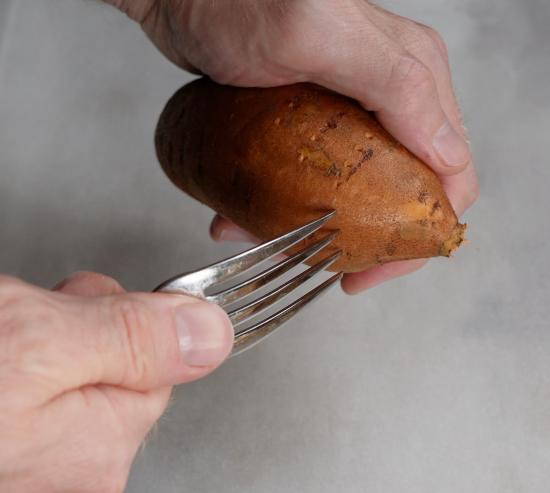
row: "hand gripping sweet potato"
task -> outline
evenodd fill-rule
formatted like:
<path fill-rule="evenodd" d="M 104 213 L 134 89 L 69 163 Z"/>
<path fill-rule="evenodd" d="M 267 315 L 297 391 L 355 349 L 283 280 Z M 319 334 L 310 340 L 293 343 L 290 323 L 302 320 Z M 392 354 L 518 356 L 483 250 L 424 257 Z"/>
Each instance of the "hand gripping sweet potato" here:
<path fill-rule="evenodd" d="M 296 251 L 329 232 L 339 229 L 341 234 L 324 250 L 311 259 L 310 263 L 328 255 L 329 251 L 341 250 L 344 254 L 329 270 L 355 272 L 393 261 L 449 255 L 462 242 L 465 226 L 460 224 L 438 179 L 431 169 L 402 146 L 381 127 L 372 115 L 350 99 L 315 85 L 304 83 L 268 89 L 223 86 L 204 78 L 192 82 L 179 90 L 167 104 L 160 118 L 156 134 L 157 155 L 165 172 L 179 188 L 225 217 L 263 240 L 271 239 L 302 225 L 334 209 L 339 214 L 320 231 L 288 252 Z"/>

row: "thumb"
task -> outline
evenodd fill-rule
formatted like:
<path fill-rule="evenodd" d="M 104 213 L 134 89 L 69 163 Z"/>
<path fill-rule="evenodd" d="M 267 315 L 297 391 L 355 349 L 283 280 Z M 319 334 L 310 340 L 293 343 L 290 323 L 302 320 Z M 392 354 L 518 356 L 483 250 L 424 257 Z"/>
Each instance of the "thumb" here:
<path fill-rule="evenodd" d="M 74 306 L 74 298 L 62 301 L 69 304 L 75 316 L 72 326 L 66 335 L 81 370 L 79 387 L 83 381 L 89 384 L 100 383 L 120 386 L 143 391 L 164 386 L 183 383 L 203 377 L 223 362 L 231 351 L 234 337 L 233 328 L 225 312 L 214 304 L 186 296 L 155 293 L 127 293 L 93 298 L 79 298 Z"/>
<path fill-rule="evenodd" d="M 217 366 L 228 355 L 227 340 L 232 341 L 234 333 L 232 327 L 228 332 L 225 312 L 214 305 L 196 300 L 189 297 L 177 296 L 177 301 L 183 303 L 175 308 L 176 328 L 181 355 L 184 365 L 194 367 L 206 367 Z M 116 280 L 101 274 L 90 272 L 80 271 L 71 275 L 59 283 L 53 290 L 66 294 L 83 297 L 95 297 L 125 293 L 125 291 Z M 124 308 L 114 308 L 114 313 L 118 310 L 135 311 L 136 301 L 126 302 L 128 306 Z M 132 320 L 139 320 L 141 316 L 135 316 Z M 116 302 L 123 301 L 119 297 Z M 113 307 L 117 307 L 118 303 L 114 303 Z M 101 301 L 106 302 L 108 297 Z M 184 374 L 182 378 L 188 378 Z M 179 381 L 174 383 L 183 383 Z"/>
<path fill-rule="evenodd" d="M 393 65 L 392 72 L 398 72 L 399 76 L 389 81 L 386 87 L 383 105 L 374 112 L 377 119 L 386 130 L 427 164 L 439 175 L 454 175 L 463 171 L 471 160 L 470 150 L 466 141 L 449 120 L 442 106 L 436 80 L 431 70 L 416 58 L 404 57 Z"/>
<path fill-rule="evenodd" d="M 9 337 L 10 352 L 17 356 L 18 374 L 29 376 L 39 382 L 48 381 L 49 385 L 39 386 L 49 394 L 58 394 L 88 385 L 105 384 L 141 391 L 187 382 L 205 376 L 222 363 L 232 350 L 234 333 L 231 323 L 225 312 L 216 305 L 187 296 L 156 293 L 122 293 L 105 296 L 77 296 L 57 291 L 48 291 L 11 278 L 1 278 L 0 283 L 1 304 L 0 321 L 7 320 L 18 330 L 0 332 L 0 337 Z"/>
<path fill-rule="evenodd" d="M 464 171 L 471 159 L 468 144 L 448 118 L 442 106 L 435 78 L 431 70 L 418 59 L 409 54 L 402 53 L 392 57 L 379 58 L 386 66 L 377 68 L 375 77 L 361 73 L 354 77 L 323 77 L 316 82 L 355 99 L 366 109 L 373 112 L 381 125 L 402 144 L 427 164 L 439 175 L 454 175 Z M 362 85 L 353 85 L 352 80 L 362 80 Z"/>
<path fill-rule="evenodd" d="M 373 112 L 380 123 L 388 132 L 441 176 L 456 175 L 465 170 L 471 160 L 469 147 L 462 133 L 460 114 L 452 86 L 446 50 L 443 42 L 436 32 L 424 26 L 414 23 L 369 4 L 362 7 L 368 10 L 358 32 L 350 36 L 346 45 L 336 46 L 324 56 L 331 62 L 312 66 L 314 75 L 310 80 L 355 99 L 366 109 Z"/>

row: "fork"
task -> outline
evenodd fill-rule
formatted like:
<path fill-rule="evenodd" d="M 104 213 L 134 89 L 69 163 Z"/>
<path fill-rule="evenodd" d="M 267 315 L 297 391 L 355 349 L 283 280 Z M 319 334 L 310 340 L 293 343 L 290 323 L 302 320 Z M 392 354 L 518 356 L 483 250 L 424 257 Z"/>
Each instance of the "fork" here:
<path fill-rule="evenodd" d="M 331 213 L 270 241 L 261 244 L 235 256 L 195 271 L 176 276 L 160 284 L 154 291 L 167 293 L 188 295 L 214 303 L 223 308 L 250 295 L 300 264 L 320 251 L 338 235 L 339 231 L 328 234 L 310 246 L 287 258 L 247 280 L 237 285 L 210 295 L 204 293 L 208 288 L 231 279 L 266 261 L 307 237 L 319 229 L 337 214 L 335 210 Z M 343 272 L 338 273 L 281 310 L 248 328 L 237 331 L 236 327 L 263 311 L 324 270 L 339 258 L 342 252 L 338 251 L 272 291 L 240 308 L 229 311 L 228 315 L 235 330 L 235 338 L 231 356 L 238 354 L 262 341 L 280 327 L 302 309 L 327 291 L 342 278 Z"/>

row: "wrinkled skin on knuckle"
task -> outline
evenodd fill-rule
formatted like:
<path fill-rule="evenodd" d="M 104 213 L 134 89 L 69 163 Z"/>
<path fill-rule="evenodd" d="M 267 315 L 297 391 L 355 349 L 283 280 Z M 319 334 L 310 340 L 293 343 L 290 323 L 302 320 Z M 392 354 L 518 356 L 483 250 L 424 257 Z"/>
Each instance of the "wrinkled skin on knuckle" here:
<path fill-rule="evenodd" d="M 430 65 L 432 64 L 447 63 L 448 59 L 447 50 L 444 41 L 437 31 L 430 27 L 401 17 L 396 24 L 395 32 L 401 45 L 414 56 L 421 59 L 426 64 Z"/>
<path fill-rule="evenodd" d="M 293 7 L 279 24 L 278 29 L 270 44 L 269 58 L 281 69 L 286 68 L 297 74 L 302 74 L 306 77 L 297 78 L 296 82 L 313 78 L 319 75 L 333 72 L 345 64 L 352 66 L 357 63 L 361 63 L 361 59 L 364 55 L 364 48 L 368 37 L 367 33 L 372 26 L 369 20 L 365 18 L 362 12 L 353 1 L 329 1 L 320 3 L 313 0 L 301 0 L 293 3 Z"/>
<path fill-rule="evenodd" d="M 142 27 L 147 34 L 163 54 L 171 61 L 180 67 L 195 73 L 205 73 L 219 82 L 221 77 L 228 76 L 232 63 L 232 57 L 226 52 L 234 48 L 235 43 L 228 39 L 228 28 L 234 15 L 228 8 L 232 6 L 238 7 L 238 3 L 232 2 L 221 2 L 213 4 L 203 0 L 196 0 L 192 2 L 183 2 L 179 0 L 157 0 L 155 6 L 143 22 Z M 233 33 L 239 32 L 233 29 Z"/>
<path fill-rule="evenodd" d="M 402 53 L 397 56 L 393 61 L 387 81 L 388 94 L 391 94 L 393 100 L 399 107 L 404 108 L 415 106 L 437 94 L 437 87 L 432 73 L 428 67 L 411 55 Z"/>
<path fill-rule="evenodd" d="M 154 347 L 155 341 L 152 333 L 155 323 L 153 315 L 146 305 L 136 300 L 121 296 L 109 300 L 110 325 L 116 331 L 121 350 L 126 353 L 127 371 L 122 383 L 128 379 L 134 382 L 140 382 L 149 375 L 149 368 L 155 366 L 156 362 L 152 360 L 154 352 L 145 349 Z"/>
<path fill-rule="evenodd" d="M 445 43 L 441 35 L 434 29 L 428 26 L 421 26 L 428 38 L 426 38 L 426 45 L 428 46 L 428 50 L 435 56 L 441 57 L 445 64 L 448 65 L 449 61 L 448 51 Z"/>
<path fill-rule="evenodd" d="M 300 82 L 298 75 L 301 71 L 305 74 L 312 74 L 320 72 L 324 70 L 325 60 L 321 60 L 319 57 L 308 55 L 319 51 L 323 45 L 323 38 L 314 26 L 309 25 L 300 27 L 299 21 L 293 20 L 290 25 L 281 29 L 281 35 L 279 43 L 275 43 L 265 48 L 266 54 L 266 58 L 269 58 L 272 66 L 271 71 L 280 73 L 287 71 L 294 82 Z M 292 25 L 299 26 L 297 29 L 292 29 Z M 330 55 L 330 49 L 323 55 Z"/>
<path fill-rule="evenodd" d="M 177 0 L 155 0 L 150 7 L 144 14 L 141 19 L 137 19 L 140 23 L 143 30 L 160 52 L 170 61 L 181 68 L 189 71 L 193 73 L 201 73 L 185 58 L 185 49 L 189 43 L 184 37 L 185 31 L 185 12 L 184 7 L 191 3 Z"/>
<path fill-rule="evenodd" d="M 160 15 L 167 27 L 168 36 L 179 55 L 218 83 L 247 86 L 269 86 L 293 83 L 308 80 L 311 73 L 330 71 L 342 57 L 352 52 L 353 43 L 359 44 L 361 27 L 366 21 L 353 0 L 327 1 L 322 3 L 312 0 L 268 0 L 261 2 L 246 0 L 213 3 L 208 1 L 201 1 L 190 4 L 179 2 L 179 10 L 174 12 L 173 1 L 164 0 L 159 3 L 161 11 L 171 9 L 171 13 Z M 348 45 L 348 49 L 342 50 L 342 44 Z M 173 54 L 168 58 L 175 59 Z M 169 50 L 161 50 L 166 54 Z"/>
<path fill-rule="evenodd" d="M 232 39 L 232 49 L 228 50 L 214 38 L 210 51 L 210 65 L 205 71 L 217 82 L 234 85 L 251 86 L 270 86 L 302 81 L 301 70 L 293 70 L 293 60 L 298 52 L 303 51 L 303 45 L 293 43 L 293 34 L 305 26 L 296 21 L 297 13 L 296 5 L 304 2 L 293 0 L 274 0 L 262 2 L 255 2 L 247 0 L 240 0 L 232 5 L 226 15 L 221 15 L 218 21 L 228 32 L 225 36 L 225 40 Z M 234 23 L 227 21 L 231 16 L 238 17 L 239 31 L 235 36 Z M 218 60 L 217 66 L 213 69 L 213 60 Z M 296 26 L 295 32 L 291 26 Z M 225 63 L 218 63 L 221 59 Z"/>

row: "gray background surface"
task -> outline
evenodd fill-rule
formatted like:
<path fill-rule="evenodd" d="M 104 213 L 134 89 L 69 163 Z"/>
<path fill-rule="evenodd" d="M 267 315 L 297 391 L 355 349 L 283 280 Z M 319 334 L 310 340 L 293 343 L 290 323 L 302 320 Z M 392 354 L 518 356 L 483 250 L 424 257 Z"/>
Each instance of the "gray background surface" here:
<path fill-rule="evenodd" d="M 228 362 L 208 378 L 177 388 L 172 406 L 133 466 L 126 492 L 300 492 L 437 493 L 544 493 L 550 485 L 550 274 L 548 217 L 550 173 L 547 151 L 550 134 L 550 4 L 545 0 L 397 0 L 382 2 L 389 9 L 438 29 L 448 44 L 456 89 L 462 106 L 481 183 L 481 199 L 462 217 L 469 225 L 468 239 L 478 250 L 462 248 L 455 261 L 437 258 L 421 271 L 351 298 L 334 289 L 310 312 L 299 317 L 264 344 Z M 180 271 L 202 266 L 238 250 L 239 246 L 213 244 L 207 237 L 212 212 L 175 190 L 156 164 L 152 139 L 157 118 L 169 95 L 191 78 L 165 61 L 131 20 L 96 2 L 68 0 L 15 0 L 7 18 L 6 0 L 0 0 L 0 159 L 0 271 L 49 288 L 74 270 L 94 270 L 113 276 L 130 290 L 147 290 Z"/>
<path fill-rule="evenodd" d="M 0 0 L 0 49 L 3 35 L 5 30 L 5 26 L 8 18 L 9 16 L 9 9 L 11 6 L 11 0 Z"/>

